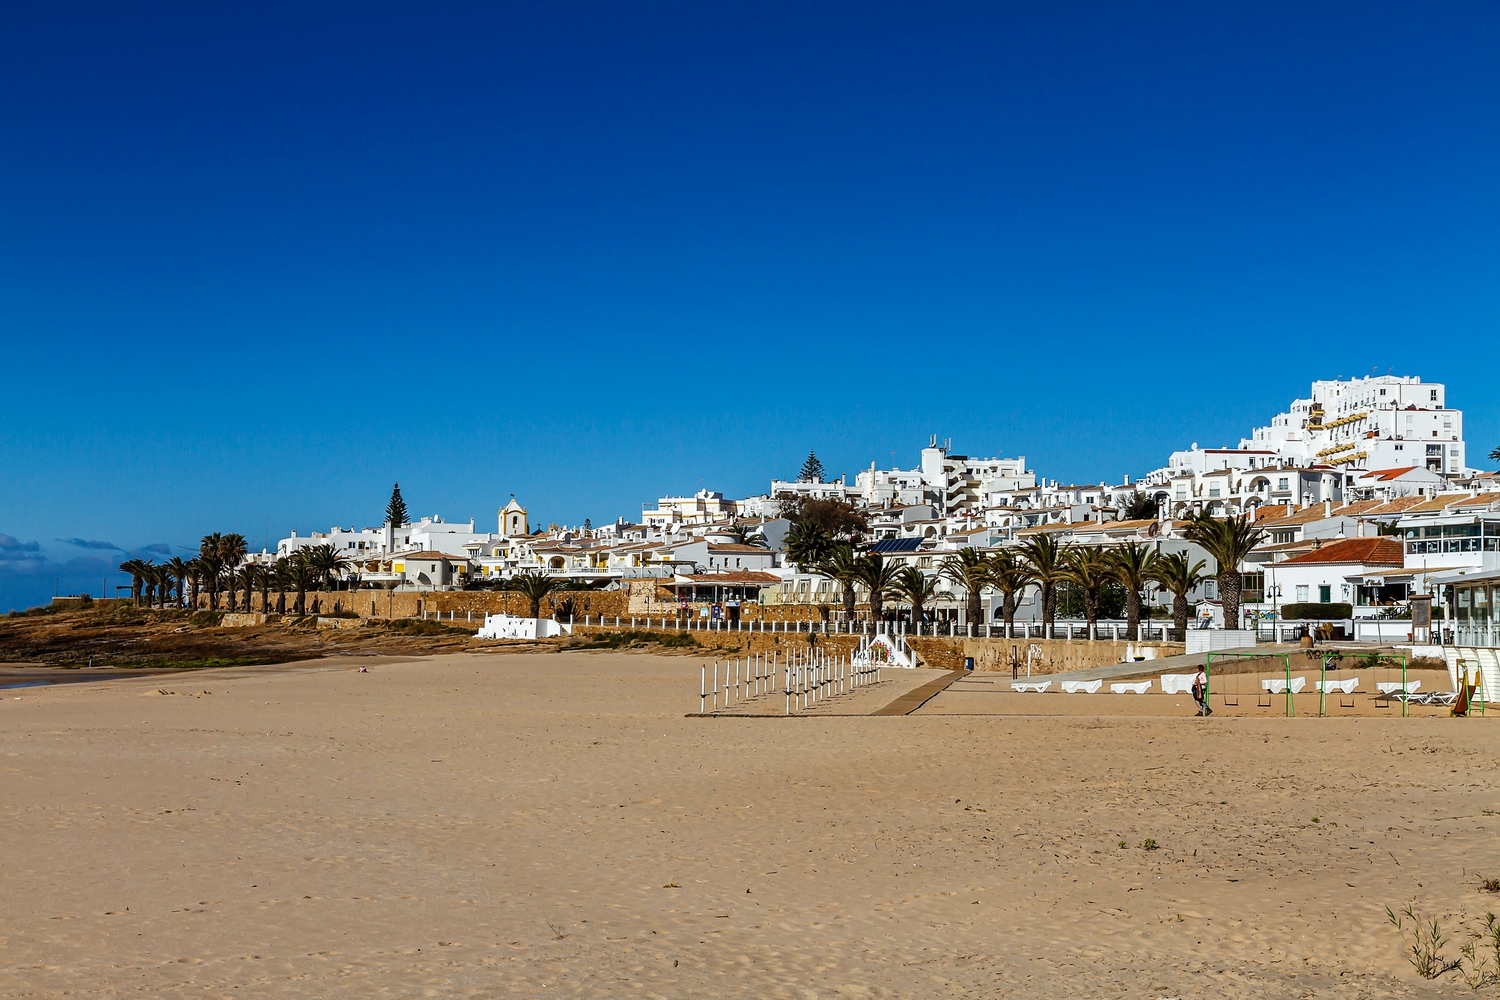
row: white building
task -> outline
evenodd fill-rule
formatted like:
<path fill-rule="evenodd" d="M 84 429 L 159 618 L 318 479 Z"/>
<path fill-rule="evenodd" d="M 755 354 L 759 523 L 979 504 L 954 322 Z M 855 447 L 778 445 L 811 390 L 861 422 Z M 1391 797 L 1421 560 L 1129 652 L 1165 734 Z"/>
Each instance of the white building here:
<path fill-rule="evenodd" d="M 1418 377 L 1388 375 L 1314 382 L 1310 398 L 1294 400 L 1289 410 L 1274 417 L 1269 425 L 1255 429 L 1250 437 L 1239 442 L 1242 449 L 1266 450 L 1298 463 L 1381 469 L 1417 466 L 1445 476 L 1460 476 L 1466 471 L 1462 411 L 1446 408 L 1444 384 L 1425 383 Z"/>
<path fill-rule="evenodd" d="M 663 497 L 659 499 L 655 510 L 643 509 L 641 522 L 647 526 L 664 527 L 679 525 L 695 525 L 730 520 L 740 513 L 740 506 L 737 501 L 725 499 L 723 493 L 704 489 L 689 497 Z"/>
<path fill-rule="evenodd" d="M 942 517 L 982 511 L 995 498 L 1033 489 L 1037 486 L 1035 474 L 1027 469 L 1024 456 L 1015 459 L 995 458 L 976 459 L 950 453 L 951 441 L 940 446 L 935 435 L 921 452 L 919 468 L 912 470 L 878 470 L 874 465 L 858 474 L 854 491 L 866 506 L 931 504 Z"/>

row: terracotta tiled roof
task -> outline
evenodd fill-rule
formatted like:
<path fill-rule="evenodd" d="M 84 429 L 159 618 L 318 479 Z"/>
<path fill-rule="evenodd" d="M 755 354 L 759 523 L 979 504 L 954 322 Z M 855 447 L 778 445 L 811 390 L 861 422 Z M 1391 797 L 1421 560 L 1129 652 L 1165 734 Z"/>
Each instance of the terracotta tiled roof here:
<path fill-rule="evenodd" d="M 1405 562 L 1402 542 L 1390 537 L 1345 539 L 1326 544 L 1310 552 L 1288 558 L 1280 565 L 1342 563 L 1368 565 L 1389 565 L 1400 566 Z"/>
<path fill-rule="evenodd" d="M 709 574 L 696 574 L 685 577 L 695 583 L 732 585 L 739 584 L 774 584 L 782 582 L 782 578 L 773 574 L 751 571 L 736 571 L 727 573 Z"/>
<path fill-rule="evenodd" d="M 1466 493 L 1447 493 L 1425 499 L 1407 509 L 1404 513 L 1439 513 L 1450 506 L 1464 502 L 1472 502 L 1477 499 Z"/>
<path fill-rule="evenodd" d="M 1409 466 L 1400 468 L 1381 470 L 1373 470 L 1366 473 L 1359 478 L 1366 479 L 1377 479 L 1383 481 L 1390 481 L 1398 478 L 1403 475 L 1416 469 L 1416 466 Z"/>
<path fill-rule="evenodd" d="M 1333 517 L 1356 517 L 1364 515 L 1380 505 L 1380 501 L 1369 500 L 1336 505 L 1325 513 L 1325 505 L 1321 502 L 1314 503 L 1308 507 L 1282 516 L 1274 521 L 1275 527 L 1307 524 Z M 1257 523 L 1262 523 L 1258 516 Z"/>
<path fill-rule="evenodd" d="M 1423 502 L 1425 498 L 1413 496 L 1396 498 L 1364 512 L 1364 516 L 1373 517 L 1384 516 L 1402 513 Z"/>

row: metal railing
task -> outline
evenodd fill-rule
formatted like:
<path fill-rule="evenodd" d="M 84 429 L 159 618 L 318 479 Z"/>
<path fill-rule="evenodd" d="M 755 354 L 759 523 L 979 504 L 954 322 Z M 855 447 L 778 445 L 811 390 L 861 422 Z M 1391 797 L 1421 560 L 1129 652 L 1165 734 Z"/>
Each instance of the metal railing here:
<path fill-rule="evenodd" d="M 1085 641 L 1090 639 L 1086 622 L 1060 621 L 1054 623 L 1050 636 L 1041 621 L 1017 621 L 1009 632 L 1003 624 L 982 624 L 962 625 L 952 621 L 910 625 L 904 622 L 889 622 L 818 620 L 719 619 L 695 617 L 651 616 L 613 616 L 585 614 L 568 622 L 589 627 L 719 633 L 891 636 L 904 641 L 909 638 L 976 638 L 999 639 L 1058 638 Z M 1099 622 L 1092 637 L 1096 641 L 1168 641 L 1171 627 L 1164 623 L 1142 620 L 1138 637 L 1132 640 L 1126 622 Z"/>

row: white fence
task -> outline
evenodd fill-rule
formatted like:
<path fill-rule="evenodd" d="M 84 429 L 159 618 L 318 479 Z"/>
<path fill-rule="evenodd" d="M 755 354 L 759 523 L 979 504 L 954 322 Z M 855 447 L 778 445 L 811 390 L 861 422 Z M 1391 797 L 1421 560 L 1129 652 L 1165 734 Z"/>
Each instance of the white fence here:
<path fill-rule="evenodd" d="M 852 658 L 816 649 L 794 650 L 764 653 L 713 662 L 711 675 L 709 664 L 702 665 L 700 685 L 700 715 L 716 714 L 735 708 L 749 707 L 754 700 L 779 694 L 784 698 L 784 715 L 803 712 L 881 680 L 881 664 L 872 660 L 861 663 Z"/>

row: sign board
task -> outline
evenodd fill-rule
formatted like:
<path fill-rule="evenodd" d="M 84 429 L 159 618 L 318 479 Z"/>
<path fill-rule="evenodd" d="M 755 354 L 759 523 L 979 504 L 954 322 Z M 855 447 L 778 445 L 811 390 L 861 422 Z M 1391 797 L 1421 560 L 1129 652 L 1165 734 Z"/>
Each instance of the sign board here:
<path fill-rule="evenodd" d="M 1431 627 L 1431 595 L 1413 595 L 1410 602 L 1412 615 L 1412 625 L 1414 629 L 1426 629 Z"/>

